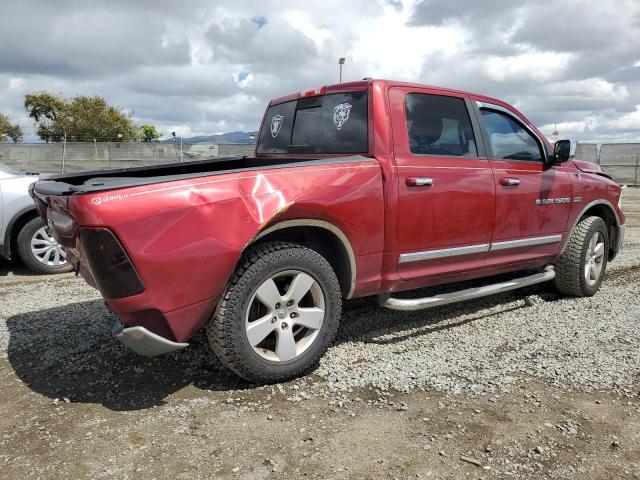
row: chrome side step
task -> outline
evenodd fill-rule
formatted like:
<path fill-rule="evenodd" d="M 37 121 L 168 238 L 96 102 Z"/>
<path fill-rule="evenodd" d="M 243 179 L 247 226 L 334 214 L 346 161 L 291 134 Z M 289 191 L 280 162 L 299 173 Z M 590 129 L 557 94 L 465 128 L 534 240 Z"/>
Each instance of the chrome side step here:
<path fill-rule="evenodd" d="M 481 287 L 465 289 L 460 291 L 440 295 L 432 297 L 427 297 L 415 299 L 401 299 L 382 296 L 379 297 L 379 302 L 381 306 L 394 310 L 411 311 L 429 308 L 469 300 L 500 293 L 548 281 L 554 279 L 556 275 L 553 266 L 547 266 L 543 272 L 512 280 L 498 283 Z"/>

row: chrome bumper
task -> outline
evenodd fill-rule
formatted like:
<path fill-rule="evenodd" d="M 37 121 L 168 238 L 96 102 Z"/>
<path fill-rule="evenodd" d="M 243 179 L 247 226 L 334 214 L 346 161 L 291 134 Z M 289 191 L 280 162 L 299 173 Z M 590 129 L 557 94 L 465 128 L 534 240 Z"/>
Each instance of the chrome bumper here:
<path fill-rule="evenodd" d="M 112 329 L 112 335 L 123 344 L 140 355 L 148 357 L 153 357 L 181 349 L 189 345 L 188 343 L 179 343 L 171 341 L 154 333 L 143 327 L 139 326 L 125 328 L 121 322 L 116 322 Z"/>

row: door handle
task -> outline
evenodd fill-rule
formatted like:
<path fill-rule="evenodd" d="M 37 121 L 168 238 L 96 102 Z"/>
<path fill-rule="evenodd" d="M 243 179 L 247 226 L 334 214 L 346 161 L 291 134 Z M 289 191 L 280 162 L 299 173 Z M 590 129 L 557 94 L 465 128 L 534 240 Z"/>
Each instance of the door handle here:
<path fill-rule="evenodd" d="M 516 178 L 510 177 L 512 178 L 501 178 L 500 180 L 500 184 L 504 186 L 516 186 L 520 184 L 521 182 L 520 178 Z"/>
<path fill-rule="evenodd" d="M 407 177 L 406 180 L 406 184 L 409 186 L 432 186 L 433 184 L 433 180 L 432 178 L 422 177 Z"/>

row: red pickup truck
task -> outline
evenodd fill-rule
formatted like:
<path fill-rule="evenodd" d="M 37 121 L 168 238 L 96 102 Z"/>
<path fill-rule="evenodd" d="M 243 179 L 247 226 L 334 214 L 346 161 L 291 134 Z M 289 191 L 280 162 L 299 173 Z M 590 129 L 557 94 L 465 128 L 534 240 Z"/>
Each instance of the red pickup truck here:
<path fill-rule="evenodd" d="M 225 365 L 241 376 L 254 382 L 276 382 L 299 375 L 314 365 L 330 345 L 338 327 L 343 299 L 377 295 L 382 308 L 416 310 L 497 293 L 553 279 L 560 293 L 589 297 L 599 289 L 607 264 L 621 248 L 625 221 L 619 206 L 621 190 L 597 165 L 569 159 L 570 141 L 560 141 L 553 145 L 516 109 L 500 100 L 466 92 L 392 81 L 366 80 L 323 87 L 271 100 L 264 116 L 254 158 L 238 158 L 54 176 L 37 183 L 31 192 L 37 207 L 77 270 L 104 295 L 107 304 L 120 318 L 112 334 L 141 355 L 155 355 L 183 348 L 196 331 L 205 325 L 212 349 Z M 396 292 L 517 271 L 523 272 L 483 286 L 422 298 L 397 297 Z"/>

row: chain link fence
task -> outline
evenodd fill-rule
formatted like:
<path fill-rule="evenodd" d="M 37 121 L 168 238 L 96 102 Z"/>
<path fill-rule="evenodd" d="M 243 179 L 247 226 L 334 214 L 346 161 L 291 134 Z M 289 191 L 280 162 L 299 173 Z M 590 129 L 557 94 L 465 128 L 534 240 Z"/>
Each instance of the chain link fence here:
<path fill-rule="evenodd" d="M 633 186 L 640 186 L 640 143 L 618 143 L 602 144 L 598 152 L 597 144 L 581 143 L 576 144 L 575 159 L 584 160 L 599 164 L 617 183 Z"/>
<path fill-rule="evenodd" d="M 43 173 L 66 173 L 82 171 L 130 167 L 238 156 L 254 156 L 255 145 L 243 144 L 202 143 L 192 144 L 186 143 L 102 142 L 89 142 L 85 143 L 0 144 L 0 162 L 20 170 Z"/>

